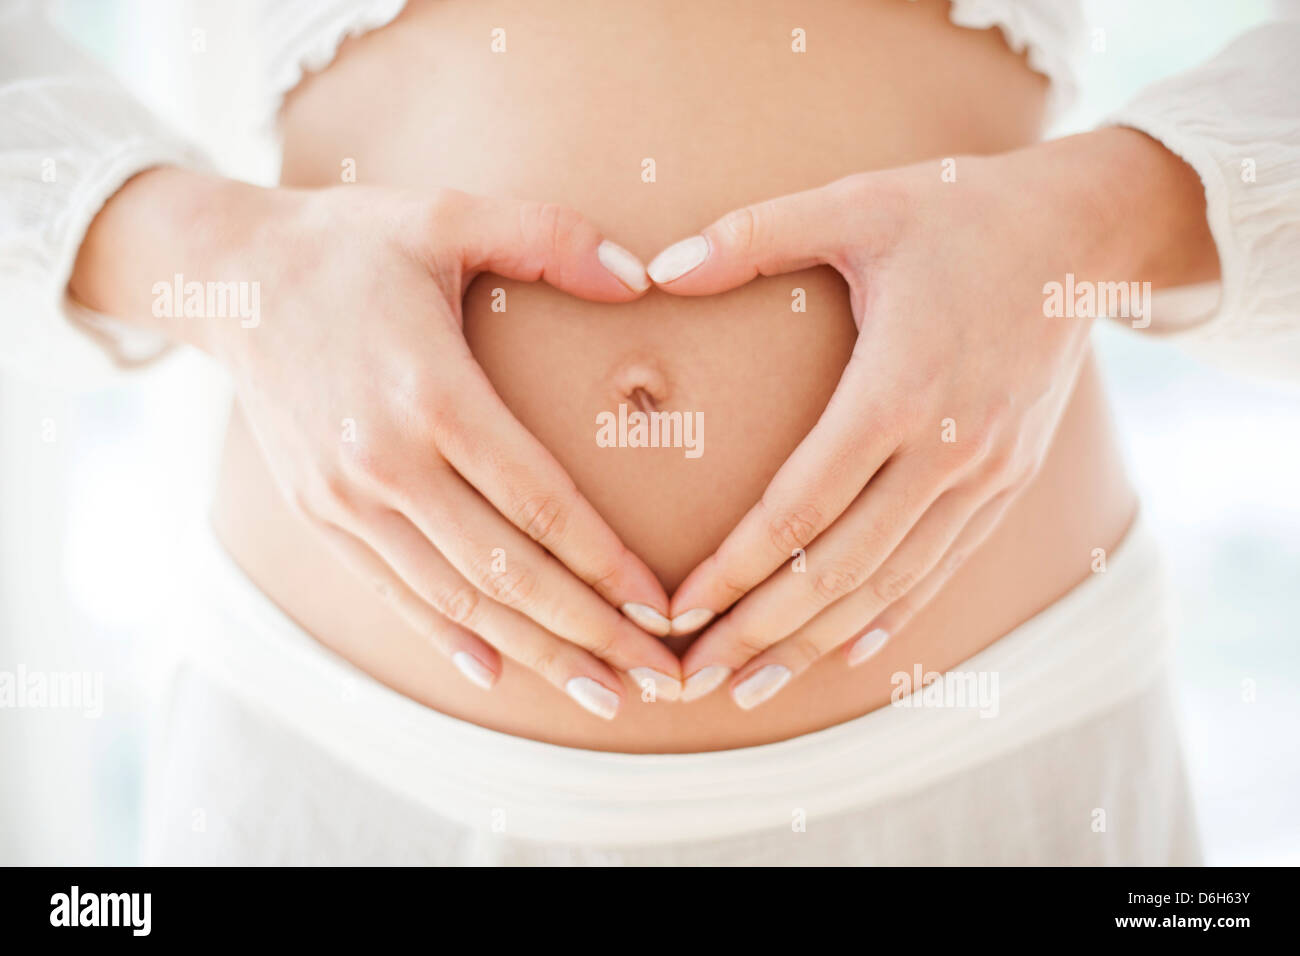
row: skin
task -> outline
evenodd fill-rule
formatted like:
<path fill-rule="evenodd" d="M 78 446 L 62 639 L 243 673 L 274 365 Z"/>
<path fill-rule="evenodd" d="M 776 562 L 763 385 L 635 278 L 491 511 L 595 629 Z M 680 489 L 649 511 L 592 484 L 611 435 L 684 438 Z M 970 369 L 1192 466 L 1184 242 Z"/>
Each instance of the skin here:
<path fill-rule="evenodd" d="M 141 176 L 106 206 L 79 261 L 72 292 L 102 310 L 148 324 L 148 287 L 156 275 L 207 275 L 231 255 L 232 237 L 264 236 L 229 275 L 308 272 L 273 300 L 304 305 L 274 316 L 279 332 L 209 347 L 241 382 L 214 520 L 223 541 L 257 584 L 321 641 L 387 684 L 441 711 L 503 731 L 574 746 L 633 751 L 705 750 L 778 740 L 860 715 L 888 701 L 891 671 L 953 667 L 1086 577 L 1088 548 L 1114 546 L 1132 515 L 1132 500 L 1108 434 L 1101 391 L 1086 352 L 1072 356 L 1077 377 L 1054 384 L 1059 418 L 1041 469 L 986 540 L 941 588 L 914 587 L 881 613 L 910 616 L 906 642 L 896 638 L 849 678 L 843 660 L 823 655 L 773 703 L 748 713 L 717 692 L 690 702 L 644 704 L 624 669 L 584 671 L 620 696 L 619 719 L 606 724 L 554 693 L 567 673 L 558 637 L 516 660 L 469 641 L 510 642 L 519 613 L 493 635 L 446 626 L 437 608 L 464 604 L 466 577 L 418 588 L 423 550 L 441 530 L 430 516 L 417 568 L 401 574 L 402 553 L 318 549 L 324 523 L 271 484 L 318 452 L 324 475 L 338 475 L 338 420 L 408 419 L 412 408 L 446 409 L 439 422 L 469 415 L 467 450 L 499 468 L 528 444 L 488 445 L 475 401 L 444 385 L 457 344 L 431 350 L 425 323 L 400 335 L 350 316 L 402 313 L 431 297 L 451 311 L 466 285 L 464 336 L 496 393 L 659 580 L 615 597 L 670 611 L 665 594 L 720 545 L 817 420 L 855 343 L 890 317 L 864 322 L 832 261 L 782 280 L 761 278 L 718 297 L 683 295 L 722 258 L 641 298 L 619 289 L 600 305 L 500 276 L 496 263 L 477 283 L 432 283 L 416 269 L 400 280 L 405 308 L 381 310 L 395 283 L 350 288 L 356 261 L 384 260 L 411 244 L 387 239 L 392 218 L 338 195 L 338 156 L 350 156 L 379 195 L 419 206 L 446 184 L 471 193 L 535 196 L 580 209 L 643 258 L 736 205 L 841 178 L 859 168 L 896 166 L 957 148 L 983 152 L 982 206 L 973 199 L 974 158 L 959 155 L 960 188 L 940 182 L 937 163 L 872 175 L 874 188 L 793 208 L 800 243 L 781 263 L 816 265 L 816 236 L 843 234 L 842 254 L 860 246 L 911 252 L 913 269 L 896 273 L 895 301 L 932 297 L 935 272 L 915 264 L 949 244 L 949 271 L 969 287 L 948 289 L 950 309 L 978 338 L 985 316 L 971 312 L 995 281 L 956 267 L 985 249 L 990 228 L 1010 236 L 1048 207 L 1073 252 L 1131 237 L 1124 266 L 1142 267 L 1145 244 L 1181 234 L 1201 194 L 1183 164 L 1143 138 L 1132 150 L 1101 150 L 1081 136 L 1066 153 L 1041 151 L 1012 167 L 1007 149 L 1035 137 L 1044 86 L 996 35 L 950 27 L 945 4 L 872 5 L 856 1 L 797 11 L 834 69 L 810 72 L 788 57 L 763 62 L 764 36 L 732 36 L 689 69 L 628 54 L 629 36 L 653 44 L 688 35 L 695 14 L 684 5 L 622 11 L 615 37 L 554 34 L 509 3 L 513 50 L 507 59 L 475 59 L 500 10 L 450 2 L 412 6 L 393 26 L 347 44 L 334 66 L 296 92 L 286 110 L 285 179 L 322 196 L 306 224 L 286 212 L 301 190 L 260 191 L 157 172 Z M 583 382 L 609 367 L 661 377 L 676 407 L 705 407 L 711 421 L 745 422 L 738 445 L 715 428 L 702 461 L 594 454 L 584 423 L 618 391 L 587 395 Z M 936 381 L 953 357 L 906 339 L 904 322 L 890 332 L 898 359 L 878 389 L 901 408 L 888 433 L 900 443 L 908 433 L 900 374 L 917 374 L 916 354 L 929 357 Z M 406 496 L 425 479 L 430 445 L 449 461 L 437 434 L 401 431 L 384 444 Z M 929 417 L 911 444 L 938 446 L 935 408 L 954 405 L 963 435 L 989 384 L 969 377 L 960 394 L 927 396 Z M 426 651 L 430 642 L 446 653 L 466 646 L 500 666 L 488 695 Z M 604 173 L 642 152 L 649 129 L 664 175 L 654 189 L 618 185 Z M 468 546 L 456 570 L 480 567 L 509 524 L 496 521 Z M 458 261 L 474 224 L 457 218 L 430 232 Z M 779 140 L 804 145 L 765 164 L 751 161 L 773 147 L 768 115 L 785 117 Z M 795 283 L 809 291 L 810 313 L 791 324 L 788 293 Z M 769 644 L 732 651 L 714 641 L 738 671 Z M 493 315 L 486 296 L 495 285 L 509 292 L 510 314 Z M 707 602 L 683 589 L 671 607 L 675 615 Z M 757 272 L 738 251 L 724 282 Z M 844 612 L 835 632 L 858 631 L 869 618 Z M 425 385 L 426 394 L 387 395 L 395 381 Z M 972 89 L 997 90 L 997 108 L 963 96 Z M 1041 276 L 1023 315 L 1041 317 Z M 601 75 L 599 90 L 572 90 L 576 77 Z M 754 570 L 751 597 L 778 579 Z M 832 119 L 852 109 L 865 119 L 847 128 Z M 709 662 L 689 654 L 683 664 L 692 676 Z M 1023 278 L 1011 253 L 995 266 Z M 726 591 L 708 610 L 724 610 L 738 595 Z M 984 354 L 995 378 L 1006 353 Z M 750 22 L 784 15 L 773 2 Z M 862 233 L 836 227 L 860 213 Z M 577 9 L 577 24 L 609 32 Z M 319 315 L 330 315 L 331 335 L 318 335 Z M 397 358 L 412 364 L 398 376 L 386 369 Z M 887 215 L 890 203 L 926 216 Z M 845 467 L 845 484 L 870 478 Z M 267 193 L 283 204 L 263 216 Z M 182 340 L 198 330 L 165 325 Z M 526 500 L 538 487 L 509 487 Z"/>
<path fill-rule="evenodd" d="M 826 264 L 848 282 L 859 339 L 825 413 L 723 544 L 693 571 L 672 597 L 672 615 L 729 613 L 696 641 L 683 660 L 687 681 L 711 666 L 734 672 L 731 689 L 746 707 L 745 683 L 766 668 L 768 682 L 794 677 L 838 647 L 856 664 L 853 637 L 872 635 L 863 652 L 898 632 L 983 541 L 1039 470 L 1086 352 L 1092 318 L 1043 318 L 1043 282 L 1058 276 L 1142 277 L 1156 288 L 1217 278 L 1218 267 L 1199 182 L 1190 168 L 1140 132 L 1111 128 L 995 157 L 957 159 L 962 189 L 942 183 L 933 164 L 848 177 L 825 187 L 746 206 L 703 230 L 709 253 L 699 265 L 659 286 L 678 295 L 713 295 L 765 276 Z M 797 548 L 806 552 L 808 574 L 774 574 Z M 952 420 L 961 440 L 936 443 L 934 422 Z M 952 241 L 952 236 L 1003 236 L 997 244 Z M 1065 212 L 1047 221 L 1033 213 L 1044 207 Z M 1114 188 L 1125 181 L 1142 185 L 1137 191 Z"/>
<path fill-rule="evenodd" d="M 676 656 L 613 609 L 629 600 L 665 608 L 664 592 L 648 568 L 619 541 L 548 452 L 508 413 L 470 353 L 460 324 L 464 289 L 484 270 L 526 281 L 544 280 L 569 293 L 604 302 L 628 301 L 638 295 L 599 262 L 600 232 L 576 213 L 551 204 L 482 199 L 448 189 L 416 196 L 378 189 L 265 190 L 172 168 L 140 174 L 97 217 L 80 252 L 69 290 L 83 305 L 160 329 L 208 352 L 230 370 L 240 401 L 286 501 L 376 590 L 386 594 L 432 644 L 449 657 L 469 654 L 489 685 L 501 671 L 499 652 L 532 668 L 563 691 L 585 678 L 621 698 L 624 683 L 614 672 L 644 667 L 663 675 L 670 692 L 680 673 Z M 257 276 L 276 319 L 251 333 L 227 319 L 150 319 L 149 276 Z M 488 560 L 494 547 L 507 548 L 512 558 L 503 570 Z M 356 441 L 339 440 L 345 419 L 356 422 Z M 205 223 L 193 237 L 182 223 Z"/>

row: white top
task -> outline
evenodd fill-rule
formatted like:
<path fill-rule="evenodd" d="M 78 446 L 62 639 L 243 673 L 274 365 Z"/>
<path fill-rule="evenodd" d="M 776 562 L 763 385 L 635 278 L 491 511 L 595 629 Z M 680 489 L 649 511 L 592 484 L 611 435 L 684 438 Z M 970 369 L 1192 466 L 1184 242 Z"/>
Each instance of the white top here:
<path fill-rule="evenodd" d="M 86 229 L 100 208 L 132 174 L 158 164 L 211 166 L 209 159 L 137 103 L 105 70 L 63 40 L 46 22 L 39 4 L 26 0 L 0 0 L 0 304 L 0 359 L 32 373 L 78 379 L 155 357 L 167 344 L 74 306 L 65 288 Z M 1211 359 L 1300 378 L 1300 22 L 1280 22 L 1246 33 L 1201 67 L 1151 86 L 1110 120 L 1151 134 L 1195 168 L 1205 185 L 1209 219 L 1222 267 L 1221 283 L 1156 296 L 1153 309 L 1161 325 Z M 282 98 L 305 74 L 328 66 L 343 39 L 387 24 L 402 10 L 405 0 L 243 0 L 206 8 L 207 17 L 241 16 L 248 27 L 259 96 L 255 111 L 272 122 Z M 1010 46 L 1051 79 L 1055 107 L 1067 103 L 1073 92 L 1071 50 L 1081 39 L 1082 21 L 1077 0 L 953 0 L 951 22 L 966 28 L 1000 27 Z"/>

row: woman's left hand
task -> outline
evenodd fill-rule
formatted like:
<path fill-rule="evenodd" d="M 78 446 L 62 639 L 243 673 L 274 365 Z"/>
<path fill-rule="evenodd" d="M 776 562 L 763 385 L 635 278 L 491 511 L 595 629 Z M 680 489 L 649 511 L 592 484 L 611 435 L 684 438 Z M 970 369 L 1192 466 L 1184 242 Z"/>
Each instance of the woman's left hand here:
<path fill-rule="evenodd" d="M 1125 271 L 1137 260 L 1108 238 L 1123 231 L 1104 192 L 1111 185 L 1064 163 L 1052 163 L 1041 147 L 999 157 L 964 158 L 845 178 L 824 187 L 764 202 L 727 214 L 698 236 L 672 246 L 648 267 L 653 279 L 674 295 L 708 295 L 734 288 L 754 278 L 829 264 L 847 280 L 859 338 L 834 395 L 814 428 L 775 475 L 761 499 L 717 549 L 688 576 L 672 599 L 671 615 L 699 622 L 736 604 L 692 645 L 683 661 L 687 700 L 704 695 L 731 675 L 731 692 L 741 708 L 755 707 L 831 650 L 842 646 L 851 665 L 867 659 L 923 605 L 983 541 L 1045 456 L 1085 355 L 1091 318 L 1047 316 L 1045 284 L 1077 279 L 1122 283 L 1145 278 Z M 1110 130 L 1096 147 L 1114 153 L 1130 147 L 1113 137 L 1146 139 L 1130 130 Z M 802 550 L 806 571 L 783 569 Z"/>

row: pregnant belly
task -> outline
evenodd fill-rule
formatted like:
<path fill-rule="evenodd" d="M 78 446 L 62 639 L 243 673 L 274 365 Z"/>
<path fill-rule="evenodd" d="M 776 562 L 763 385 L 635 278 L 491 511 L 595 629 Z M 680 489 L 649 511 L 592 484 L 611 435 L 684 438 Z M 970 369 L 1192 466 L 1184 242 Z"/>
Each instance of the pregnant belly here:
<path fill-rule="evenodd" d="M 621 4 L 606 18 L 593 18 L 586 3 L 549 3 L 544 16 L 522 3 L 416 3 L 385 30 L 348 42 L 333 66 L 294 93 L 285 112 L 285 183 L 332 186 L 348 164 L 362 181 L 420 189 L 436 186 L 555 201 L 576 207 L 643 259 L 737 205 L 826 182 L 849 173 L 953 154 L 1008 149 L 1036 139 L 1046 85 L 993 34 L 959 30 L 946 22 L 946 4 L 834 0 L 815 6 L 728 0 L 712 4 Z M 822 412 L 856 337 L 844 283 L 828 268 L 753 282 L 727 295 L 691 300 L 653 292 L 631 306 L 582 303 L 546 287 L 481 276 L 465 299 L 466 335 L 475 354 L 511 410 L 552 450 L 596 508 L 671 589 L 724 538 Z M 642 704 L 632 686 L 622 713 L 610 724 L 592 717 L 510 661 L 492 693 L 471 687 L 327 553 L 280 503 L 238 412 L 232 419 L 215 516 L 218 534 L 255 582 L 321 641 L 387 684 L 441 711 L 502 731 L 574 746 L 631 751 L 690 751 L 750 745 L 817 729 L 869 711 L 888 700 L 892 672 L 949 668 L 1038 611 L 1088 574 L 1091 549 L 1117 543 L 1134 504 L 1115 453 L 1096 372 L 1088 361 L 1044 470 L 1001 528 L 909 629 L 863 668 L 851 672 L 833 655 L 757 711 L 741 712 L 723 692 L 690 704 Z M 698 428 L 678 448 L 612 447 L 598 433 L 598 417 L 622 406 L 678 412 Z M 794 30 L 805 31 L 808 53 L 790 50 Z"/>

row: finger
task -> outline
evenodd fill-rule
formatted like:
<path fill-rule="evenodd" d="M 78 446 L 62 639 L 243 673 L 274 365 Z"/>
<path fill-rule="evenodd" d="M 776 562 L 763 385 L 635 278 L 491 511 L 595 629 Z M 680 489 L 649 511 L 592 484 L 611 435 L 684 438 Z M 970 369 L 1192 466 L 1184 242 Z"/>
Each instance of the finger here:
<path fill-rule="evenodd" d="M 571 478 L 550 452 L 512 415 L 477 364 L 467 363 L 464 373 L 451 389 L 456 397 L 443 400 L 434 438 L 441 453 L 458 473 L 516 527 L 556 557 L 581 580 L 634 621 L 643 630 L 661 637 L 669 634 L 668 597 L 654 573 L 628 549 L 577 488 Z M 509 455 L 485 454 L 485 449 L 509 449 Z"/>
<path fill-rule="evenodd" d="M 660 699 L 675 699 L 680 692 L 680 661 L 663 643 L 627 620 L 535 542 L 509 523 L 458 475 L 444 468 L 417 480 L 399 482 L 404 491 L 393 502 L 457 570 L 463 578 L 495 602 L 523 614 L 554 635 L 583 648 L 637 680 L 652 679 Z"/>
<path fill-rule="evenodd" d="M 770 699 L 789 682 L 841 644 L 861 633 L 859 648 L 864 659 L 876 653 L 888 639 L 870 629 L 862 633 L 860 622 L 872 620 L 881 610 L 905 596 L 915 584 L 928 578 L 978 509 L 983 497 L 975 489 L 946 492 L 863 585 L 833 604 L 804 627 L 780 641 L 738 671 L 730 686 L 734 701 L 744 709 L 750 709 Z"/>
<path fill-rule="evenodd" d="M 857 666 L 868 660 L 911 621 L 942 589 L 957 571 L 984 542 L 997 526 L 1014 498 L 1014 491 L 1008 490 L 989 500 L 968 522 L 945 555 L 917 585 L 899 597 L 875 617 L 865 630 L 852 640 L 842 643 L 850 666 Z"/>
<path fill-rule="evenodd" d="M 334 550 L 352 570 L 362 578 L 385 602 L 389 604 L 420 634 L 448 658 L 467 680 L 484 689 L 491 689 L 500 675 L 501 661 L 496 649 L 471 632 L 451 622 L 420 597 L 369 547 L 353 535 L 336 526 L 318 522 L 316 525 Z"/>
<path fill-rule="evenodd" d="M 467 582 L 410 521 L 398 513 L 381 507 L 359 511 L 346 529 L 365 542 L 421 598 L 453 624 L 477 634 L 508 657 L 533 670 L 589 712 L 604 719 L 613 719 L 623 700 L 623 681 L 606 665 L 585 650 L 546 632 L 532 621 L 490 599 Z"/>
<path fill-rule="evenodd" d="M 689 574 L 674 594 L 670 605 L 674 633 L 685 633 L 704 625 L 798 554 L 841 515 L 898 447 L 900 412 L 886 408 L 873 393 L 875 370 L 868 360 L 857 358 L 851 360 L 819 421 L 773 477 L 758 504 L 747 513 L 713 553 Z"/>
<path fill-rule="evenodd" d="M 761 275 L 768 276 L 805 269 L 817 264 L 842 265 L 843 252 L 860 226 L 852 204 L 846 201 L 853 180 L 842 180 L 825 186 L 756 203 L 730 212 L 698 234 L 669 246 L 652 260 L 647 271 L 654 282 L 675 295 L 709 295 L 733 289 Z"/>
<path fill-rule="evenodd" d="M 915 458 L 901 457 L 883 467 L 861 495 L 807 551 L 805 571 L 786 570 L 764 581 L 694 643 L 682 664 L 686 674 L 701 666 L 719 665 L 737 669 L 796 631 L 833 603 L 840 602 L 866 586 L 883 591 L 901 591 L 925 571 L 916 565 L 929 557 L 929 552 L 953 537 L 975 509 L 974 492 L 943 491 L 948 475 L 932 466 L 923 468 L 914 465 Z"/>
<path fill-rule="evenodd" d="M 624 248 L 604 238 L 600 230 L 577 211 L 552 203 L 481 197 L 458 193 L 456 201 L 463 225 L 455 235 L 467 281 L 482 270 L 520 281 L 543 281 L 571 295 L 602 302 L 622 302 L 637 298 L 649 288 L 650 281 L 640 260 Z"/>

